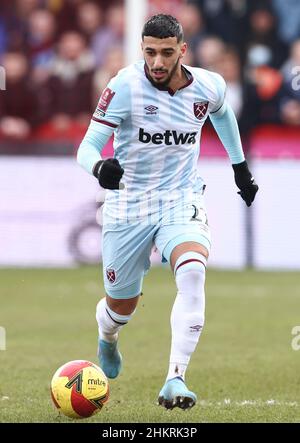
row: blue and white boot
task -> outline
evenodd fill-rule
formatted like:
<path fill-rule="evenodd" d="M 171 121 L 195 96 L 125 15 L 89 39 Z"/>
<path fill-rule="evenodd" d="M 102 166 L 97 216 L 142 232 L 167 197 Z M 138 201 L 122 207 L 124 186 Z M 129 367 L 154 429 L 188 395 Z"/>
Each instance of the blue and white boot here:
<path fill-rule="evenodd" d="M 182 409 L 188 409 L 194 406 L 197 400 L 196 394 L 188 390 L 188 389 L 181 377 L 175 377 L 175 378 L 168 380 L 164 385 L 159 394 L 158 400 L 158 404 L 168 409 L 173 409 L 174 407 L 178 407 Z"/>
<path fill-rule="evenodd" d="M 122 358 L 121 354 L 118 349 L 117 345 L 117 341 L 113 342 L 108 342 L 99 338 L 98 347 L 98 357 L 100 366 L 103 371 L 108 378 L 112 379 L 116 378 L 119 374 L 121 370 L 122 364 Z"/>

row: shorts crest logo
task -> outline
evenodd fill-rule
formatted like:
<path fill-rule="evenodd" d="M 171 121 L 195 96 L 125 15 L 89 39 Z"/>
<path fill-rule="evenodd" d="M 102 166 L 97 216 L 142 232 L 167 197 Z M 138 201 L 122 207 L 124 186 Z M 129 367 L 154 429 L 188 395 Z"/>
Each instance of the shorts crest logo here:
<path fill-rule="evenodd" d="M 110 283 L 114 283 L 116 280 L 116 275 L 115 270 L 111 268 L 107 268 L 106 270 L 106 274 L 107 278 Z"/>
<path fill-rule="evenodd" d="M 208 107 L 208 102 L 206 101 L 202 101 L 204 102 L 194 102 L 194 114 L 197 119 L 200 120 L 204 117 L 205 117 Z"/>

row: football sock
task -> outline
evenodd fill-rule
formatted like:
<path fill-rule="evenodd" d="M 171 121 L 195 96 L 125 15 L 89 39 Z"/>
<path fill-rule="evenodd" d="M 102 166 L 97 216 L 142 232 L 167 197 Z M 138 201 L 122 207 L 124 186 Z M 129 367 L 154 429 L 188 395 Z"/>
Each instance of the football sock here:
<path fill-rule="evenodd" d="M 205 299 L 204 284 L 205 286 L 205 274 L 206 258 L 201 254 L 193 251 L 182 254 L 178 259 L 174 268 L 174 273 L 178 292 L 171 313 L 171 325 L 172 337 L 169 370 L 167 376 L 167 380 L 175 377 L 180 377 L 184 380 L 185 374 L 191 355 L 195 349 L 199 339 L 204 323 Z"/>
<path fill-rule="evenodd" d="M 99 338 L 108 342 L 115 342 L 118 338 L 118 334 L 120 330 L 130 319 L 134 312 L 128 315 L 121 315 L 116 313 L 109 308 L 106 301 L 106 298 L 102 298 L 99 302 L 96 309 L 96 318 L 98 325 L 99 334 Z"/>

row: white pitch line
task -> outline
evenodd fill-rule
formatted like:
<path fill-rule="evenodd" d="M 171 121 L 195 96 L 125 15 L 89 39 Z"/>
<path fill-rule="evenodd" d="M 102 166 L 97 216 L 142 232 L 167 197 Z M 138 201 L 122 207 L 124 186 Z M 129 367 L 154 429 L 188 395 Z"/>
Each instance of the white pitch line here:
<path fill-rule="evenodd" d="M 234 401 L 228 398 L 223 399 L 225 400 L 219 401 L 212 401 L 200 400 L 199 402 L 200 406 L 206 407 L 221 406 L 275 406 L 279 406 L 298 407 L 299 405 L 297 401 L 286 402 L 273 399 L 265 400 L 266 401 L 258 400 L 248 400 Z"/>

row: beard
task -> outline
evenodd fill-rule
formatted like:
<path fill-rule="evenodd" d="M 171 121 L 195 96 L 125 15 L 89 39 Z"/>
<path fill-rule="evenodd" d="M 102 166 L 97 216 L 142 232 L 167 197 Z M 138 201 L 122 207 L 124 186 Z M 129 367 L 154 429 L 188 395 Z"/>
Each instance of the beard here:
<path fill-rule="evenodd" d="M 151 83 L 155 86 L 159 86 L 166 87 L 168 86 L 173 76 L 176 71 L 179 64 L 180 57 L 179 56 L 169 75 L 164 81 L 156 81 L 155 78 L 154 80 L 150 74 L 150 79 Z M 160 72 L 159 69 L 158 72 Z M 163 70 L 162 72 L 164 72 Z"/>

